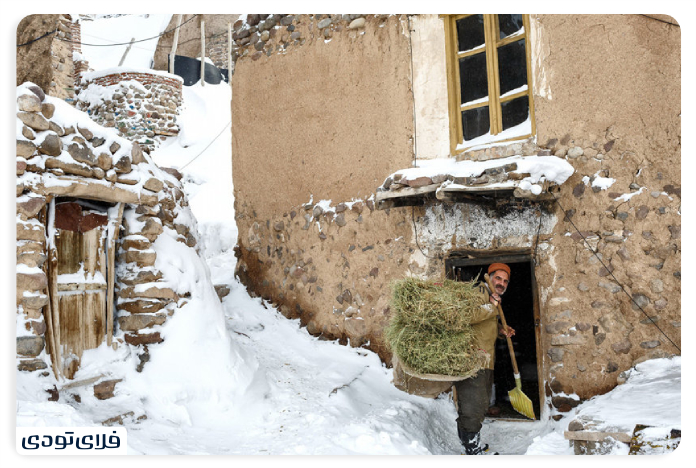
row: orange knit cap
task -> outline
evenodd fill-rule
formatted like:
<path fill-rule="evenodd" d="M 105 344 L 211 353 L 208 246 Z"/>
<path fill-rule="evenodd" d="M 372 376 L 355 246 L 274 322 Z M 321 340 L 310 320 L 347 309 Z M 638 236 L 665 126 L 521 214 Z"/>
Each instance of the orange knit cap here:
<path fill-rule="evenodd" d="M 494 263 L 489 266 L 488 271 L 489 275 L 496 271 L 501 270 L 507 272 L 509 279 L 511 271 L 509 266 L 503 263 Z"/>

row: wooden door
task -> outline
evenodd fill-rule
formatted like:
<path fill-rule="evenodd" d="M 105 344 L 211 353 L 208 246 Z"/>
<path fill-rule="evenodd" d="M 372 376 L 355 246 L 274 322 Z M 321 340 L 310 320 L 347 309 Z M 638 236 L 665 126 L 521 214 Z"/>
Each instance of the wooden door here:
<path fill-rule="evenodd" d="M 55 209 L 55 253 L 56 257 L 55 274 L 59 330 L 59 342 L 63 376 L 72 378 L 77 370 L 84 350 L 96 348 L 104 341 L 106 332 L 107 276 L 107 265 L 106 246 L 108 217 L 104 212 L 86 208 L 75 202 L 57 203 Z"/>

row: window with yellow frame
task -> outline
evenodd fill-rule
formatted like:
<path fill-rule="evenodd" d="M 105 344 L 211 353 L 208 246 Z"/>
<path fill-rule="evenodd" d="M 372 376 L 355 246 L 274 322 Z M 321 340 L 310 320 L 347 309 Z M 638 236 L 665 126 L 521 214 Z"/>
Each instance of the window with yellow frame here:
<path fill-rule="evenodd" d="M 446 41 L 451 154 L 455 154 L 479 144 L 514 140 L 526 138 L 535 133 L 534 113 L 530 59 L 529 26 L 529 15 L 507 14 L 448 15 L 444 17 Z"/>

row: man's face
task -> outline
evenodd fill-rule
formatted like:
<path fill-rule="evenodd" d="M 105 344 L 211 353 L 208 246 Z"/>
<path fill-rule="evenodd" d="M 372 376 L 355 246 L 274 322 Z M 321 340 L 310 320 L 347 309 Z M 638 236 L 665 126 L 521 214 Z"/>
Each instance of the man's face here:
<path fill-rule="evenodd" d="M 509 281 L 509 277 L 507 272 L 502 270 L 497 270 L 499 271 L 494 272 L 490 279 L 492 283 L 496 293 L 500 295 L 504 294 L 507 288 Z"/>

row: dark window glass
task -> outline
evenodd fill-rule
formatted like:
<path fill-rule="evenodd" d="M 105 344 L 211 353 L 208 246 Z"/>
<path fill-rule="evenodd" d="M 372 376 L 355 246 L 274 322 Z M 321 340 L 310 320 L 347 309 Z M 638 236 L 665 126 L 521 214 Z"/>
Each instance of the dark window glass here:
<path fill-rule="evenodd" d="M 486 60 L 486 54 L 484 52 L 463 58 L 459 60 L 461 99 L 461 105 L 468 102 L 488 96 L 488 86 Z"/>
<path fill-rule="evenodd" d="M 523 15 L 519 14 L 499 14 L 498 17 L 500 36 L 499 38 L 502 39 L 513 34 L 518 31 L 523 27 Z"/>
<path fill-rule="evenodd" d="M 474 138 L 485 134 L 489 131 L 490 127 L 489 110 L 488 106 L 472 109 L 462 112 L 462 127 L 464 140 L 470 140 Z"/>
<path fill-rule="evenodd" d="M 525 40 L 523 39 L 498 48 L 498 60 L 500 83 L 500 92 L 501 96 L 507 92 L 527 84 L 527 74 L 525 48 Z"/>
<path fill-rule="evenodd" d="M 485 43 L 485 38 L 483 22 L 483 15 L 472 15 L 456 20 L 456 25 L 458 41 L 458 49 L 460 52 L 469 50 Z"/>
<path fill-rule="evenodd" d="M 501 103 L 502 117 L 503 130 L 516 126 L 525 121 L 529 115 L 529 100 L 527 96 L 523 96 L 512 100 Z"/>

